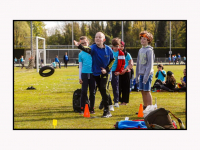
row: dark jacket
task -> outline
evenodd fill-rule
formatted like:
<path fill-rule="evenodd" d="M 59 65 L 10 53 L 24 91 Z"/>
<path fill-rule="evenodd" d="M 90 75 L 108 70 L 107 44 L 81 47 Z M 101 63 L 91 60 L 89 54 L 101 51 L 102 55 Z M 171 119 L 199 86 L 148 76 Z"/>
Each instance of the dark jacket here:
<path fill-rule="evenodd" d="M 174 86 L 170 81 L 166 81 L 166 84 L 163 85 L 167 87 L 170 89 L 174 89 L 176 85 L 176 83 L 174 83 Z"/>
<path fill-rule="evenodd" d="M 64 54 L 63 60 L 66 64 L 69 60 L 69 56 L 67 61 L 65 58 L 65 55 Z"/>

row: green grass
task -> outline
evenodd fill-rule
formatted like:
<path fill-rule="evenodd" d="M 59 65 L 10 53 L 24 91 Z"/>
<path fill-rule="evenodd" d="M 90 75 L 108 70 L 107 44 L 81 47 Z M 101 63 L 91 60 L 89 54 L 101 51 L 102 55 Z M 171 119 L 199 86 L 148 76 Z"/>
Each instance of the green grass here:
<path fill-rule="evenodd" d="M 113 116 L 110 118 L 101 118 L 103 111 L 98 109 L 101 98 L 99 91 L 96 93 L 95 110 L 95 114 L 91 115 L 92 118 L 85 118 L 77 113 L 73 112 L 72 101 L 73 92 L 78 88 L 81 88 L 81 86 L 78 82 L 78 67 L 71 67 L 59 69 L 56 69 L 54 74 L 49 77 L 42 77 L 35 70 L 20 69 L 19 67 L 15 67 L 14 70 L 14 129 L 54 129 L 53 123 L 53 119 L 57 119 L 57 124 L 56 129 L 114 129 L 114 125 L 117 121 L 124 120 L 126 116 L 131 120 L 138 119 L 137 115 L 135 114 L 138 110 L 141 103 L 142 105 L 142 96 L 140 92 L 130 92 L 130 100 L 128 106 L 120 106 L 120 108 L 115 108 L 115 112 L 111 112 Z M 152 92 L 153 102 L 154 103 L 154 99 L 157 98 L 157 102 L 158 108 L 163 107 L 169 110 L 182 120 L 186 127 L 186 96 L 185 92 L 175 93 L 167 92 L 160 92 L 156 93 Z M 181 66 L 177 65 L 178 66 L 164 66 L 166 71 L 172 71 L 175 75 L 177 82 L 180 82 L 180 79 L 183 75 L 183 69 L 186 67 L 182 65 Z M 25 89 L 30 86 L 34 86 L 37 90 L 27 90 Z M 110 85 L 110 92 L 112 99 L 113 97 L 112 89 Z M 152 85 L 156 79 L 153 77 Z M 156 73 L 156 66 L 153 67 Z"/>

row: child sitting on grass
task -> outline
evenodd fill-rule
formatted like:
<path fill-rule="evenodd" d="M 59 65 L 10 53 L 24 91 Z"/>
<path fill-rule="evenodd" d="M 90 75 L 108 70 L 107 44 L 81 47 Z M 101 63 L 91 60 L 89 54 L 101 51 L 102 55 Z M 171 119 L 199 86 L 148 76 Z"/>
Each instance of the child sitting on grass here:
<path fill-rule="evenodd" d="M 162 81 L 163 83 L 165 81 L 166 73 L 164 69 L 163 71 L 164 68 L 162 64 L 160 64 L 157 66 L 158 70 L 155 76 L 157 79 Z"/>
<path fill-rule="evenodd" d="M 51 66 L 54 68 L 56 68 L 56 63 L 53 61 L 52 60 Z"/>
<path fill-rule="evenodd" d="M 159 87 L 158 85 L 162 85 L 165 80 L 166 74 L 165 70 L 163 70 L 164 68 L 162 64 L 160 64 L 157 66 L 158 70 L 156 73 L 155 78 L 157 78 L 157 79 L 154 84 L 152 88 L 152 89 L 156 88 L 160 88 Z"/>
<path fill-rule="evenodd" d="M 173 90 L 178 92 L 182 91 L 186 91 L 186 69 L 183 70 L 184 77 L 183 78 L 181 77 L 180 81 L 181 79 L 181 83 L 179 83 L 177 84 L 178 88 L 176 88 Z"/>
<path fill-rule="evenodd" d="M 176 80 L 173 73 L 170 71 L 168 71 L 167 74 L 167 78 L 166 83 L 164 80 L 163 85 L 160 85 L 160 89 L 167 90 L 165 91 L 173 92 L 176 85 Z"/>

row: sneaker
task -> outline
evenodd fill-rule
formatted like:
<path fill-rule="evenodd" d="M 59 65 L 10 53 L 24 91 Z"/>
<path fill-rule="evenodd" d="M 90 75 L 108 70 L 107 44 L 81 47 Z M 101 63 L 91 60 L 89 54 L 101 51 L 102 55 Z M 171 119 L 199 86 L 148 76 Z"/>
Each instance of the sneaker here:
<path fill-rule="evenodd" d="M 82 109 L 79 114 L 82 115 L 84 114 L 84 111 Z"/>
<path fill-rule="evenodd" d="M 119 105 L 126 105 L 128 104 L 124 102 Z"/>
<path fill-rule="evenodd" d="M 90 114 L 95 114 L 95 112 L 93 108 L 91 111 L 90 109 Z"/>
<path fill-rule="evenodd" d="M 108 118 L 112 116 L 113 115 L 109 112 L 111 111 L 105 110 L 104 111 L 102 118 Z"/>
<path fill-rule="evenodd" d="M 119 104 L 117 103 L 115 103 L 114 106 L 119 108 Z"/>
<path fill-rule="evenodd" d="M 110 111 L 114 111 L 114 109 L 113 105 L 109 105 L 109 109 Z"/>
<path fill-rule="evenodd" d="M 95 114 L 95 111 L 93 110 L 94 111 L 90 111 L 90 114 Z"/>
<path fill-rule="evenodd" d="M 102 100 L 99 106 L 99 109 L 102 110 L 103 109 L 103 105 Z"/>
<path fill-rule="evenodd" d="M 79 112 L 80 115 L 83 115 L 84 113 L 84 108 L 82 106 Z"/>

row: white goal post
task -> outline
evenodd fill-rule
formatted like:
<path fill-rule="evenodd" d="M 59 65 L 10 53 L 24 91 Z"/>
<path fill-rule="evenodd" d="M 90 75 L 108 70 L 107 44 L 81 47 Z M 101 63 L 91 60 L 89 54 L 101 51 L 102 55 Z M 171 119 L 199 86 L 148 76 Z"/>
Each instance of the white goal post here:
<path fill-rule="evenodd" d="M 38 73 L 39 72 L 39 50 L 40 50 L 40 52 L 43 52 L 43 60 L 45 67 L 46 65 L 46 55 L 45 42 L 45 38 L 40 37 L 36 36 L 36 65 L 37 63 L 36 68 Z M 42 49 L 38 49 L 38 40 L 41 39 L 43 40 L 43 49 Z"/>

